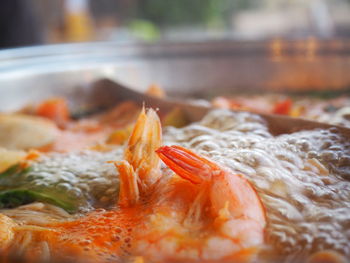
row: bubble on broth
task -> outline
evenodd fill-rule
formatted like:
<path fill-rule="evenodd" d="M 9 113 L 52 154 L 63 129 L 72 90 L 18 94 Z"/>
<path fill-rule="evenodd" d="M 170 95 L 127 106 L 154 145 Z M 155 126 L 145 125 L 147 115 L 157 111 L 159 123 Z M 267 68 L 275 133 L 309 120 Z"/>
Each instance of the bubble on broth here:
<path fill-rule="evenodd" d="M 176 144 L 191 148 L 197 152 L 211 158 L 238 173 L 245 175 L 254 185 L 266 208 L 268 222 L 266 232 L 267 247 L 261 255 L 273 255 L 278 258 L 279 262 L 302 262 L 314 252 L 331 249 L 350 258 L 350 180 L 350 142 L 334 131 L 326 130 L 312 130 L 274 136 L 269 133 L 264 121 L 254 114 L 246 113 L 235 113 L 224 110 L 216 110 L 209 113 L 201 122 L 193 124 L 181 129 L 171 128 L 165 130 L 164 141 L 168 144 Z"/>

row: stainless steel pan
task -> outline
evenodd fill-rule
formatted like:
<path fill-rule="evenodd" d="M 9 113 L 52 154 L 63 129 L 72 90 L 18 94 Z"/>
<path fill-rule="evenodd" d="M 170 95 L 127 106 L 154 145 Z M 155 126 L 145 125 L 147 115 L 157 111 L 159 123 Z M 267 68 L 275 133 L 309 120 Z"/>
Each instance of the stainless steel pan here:
<path fill-rule="evenodd" d="M 0 51 L 0 110 L 11 110 L 31 101 L 35 101 L 54 95 L 69 95 L 73 92 L 83 92 L 86 85 L 100 78 L 107 77 L 140 91 L 144 90 L 152 83 L 158 83 L 165 89 L 168 94 L 179 96 L 195 95 L 201 97 L 231 92 L 249 92 L 282 91 L 295 92 L 308 90 L 329 91 L 349 91 L 350 83 L 350 75 L 347 71 L 350 67 L 350 44 L 345 41 L 318 41 L 312 39 L 304 41 L 289 41 L 243 42 L 177 43 L 160 43 L 152 45 L 140 44 L 95 43 L 87 44 L 57 45 Z"/>

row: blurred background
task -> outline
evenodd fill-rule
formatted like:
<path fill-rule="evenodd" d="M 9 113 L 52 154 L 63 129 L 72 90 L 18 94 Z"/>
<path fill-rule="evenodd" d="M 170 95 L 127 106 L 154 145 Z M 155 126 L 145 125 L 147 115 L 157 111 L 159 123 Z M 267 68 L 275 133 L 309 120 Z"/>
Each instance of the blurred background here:
<path fill-rule="evenodd" d="M 325 39 L 350 37 L 350 0 L 181 0 L 52 0 L 2 0 L 0 6 L 0 48 L 6 48 L 43 44 L 100 41 L 139 42 L 156 42 L 161 40 L 174 41 L 195 41 L 223 39 L 258 40 L 278 37 L 292 39 L 304 39 L 310 36 Z"/>

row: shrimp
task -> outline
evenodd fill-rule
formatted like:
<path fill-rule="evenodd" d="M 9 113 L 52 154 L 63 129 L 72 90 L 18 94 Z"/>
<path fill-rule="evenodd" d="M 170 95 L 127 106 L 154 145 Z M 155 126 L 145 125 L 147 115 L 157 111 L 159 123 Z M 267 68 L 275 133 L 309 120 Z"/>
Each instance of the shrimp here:
<path fill-rule="evenodd" d="M 242 176 L 234 173 L 205 158 L 179 146 L 161 146 L 161 128 L 159 118 L 153 110 L 142 110 L 127 144 L 122 161 L 114 162 L 120 177 L 120 189 L 118 202 L 109 210 L 97 209 L 84 215 L 79 218 L 37 226 L 29 226 L 18 224 L 10 226 L 15 238 L 6 243 L 10 243 L 8 251 L 18 251 L 18 245 L 23 256 L 33 260 L 37 258 L 46 259 L 48 255 L 55 260 L 69 260 L 73 257 L 85 262 L 216 262 L 235 261 L 248 262 L 254 259 L 264 242 L 264 229 L 266 222 L 264 208 L 252 185 Z M 161 159 L 171 170 L 159 167 Z M 24 244 L 13 240 L 31 240 Z"/>
<path fill-rule="evenodd" d="M 189 262 L 193 261 L 208 262 L 249 262 L 256 256 L 264 241 L 264 230 L 266 222 L 264 208 L 257 194 L 251 184 L 242 176 L 234 173 L 205 158 L 200 156 L 189 150 L 179 146 L 164 146 L 156 150 L 159 156 L 167 166 L 177 174 L 167 182 L 163 182 L 157 187 L 164 188 L 169 185 L 167 192 L 162 191 L 157 203 L 154 208 L 142 231 L 138 231 L 139 235 L 136 242 L 136 251 L 150 260 L 162 262 Z"/>

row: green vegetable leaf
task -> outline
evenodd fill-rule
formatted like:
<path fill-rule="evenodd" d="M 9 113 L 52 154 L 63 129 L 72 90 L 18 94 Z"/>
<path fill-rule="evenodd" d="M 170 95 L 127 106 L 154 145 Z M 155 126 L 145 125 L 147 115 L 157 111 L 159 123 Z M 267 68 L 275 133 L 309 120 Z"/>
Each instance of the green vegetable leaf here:
<path fill-rule="evenodd" d="M 11 166 L 6 170 L 1 173 L 0 174 L 0 179 L 5 177 L 18 175 L 22 173 L 28 172 L 30 169 L 30 167 L 24 168 L 22 168 L 20 164 L 16 164 L 12 166 Z"/>
<path fill-rule="evenodd" d="M 38 191 L 23 189 L 14 189 L 10 190 L 0 191 L 0 208 L 13 208 L 25 204 L 31 203 L 36 201 L 53 204 L 62 208 L 69 212 L 73 212 L 76 210 L 76 206 L 73 201 L 53 193 L 47 194 L 49 193 L 41 193 Z"/>
<path fill-rule="evenodd" d="M 40 176 L 33 173 L 31 167 L 23 168 L 21 165 L 17 164 L 12 166 L 0 174 L 0 208 L 13 208 L 22 205 L 37 201 L 48 203 L 58 206 L 64 209 L 68 212 L 75 212 L 78 208 L 82 200 L 75 198 L 63 190 L 58 190 L 55 183 L 49 184 L 39 184 L 40 180 Z"/>

